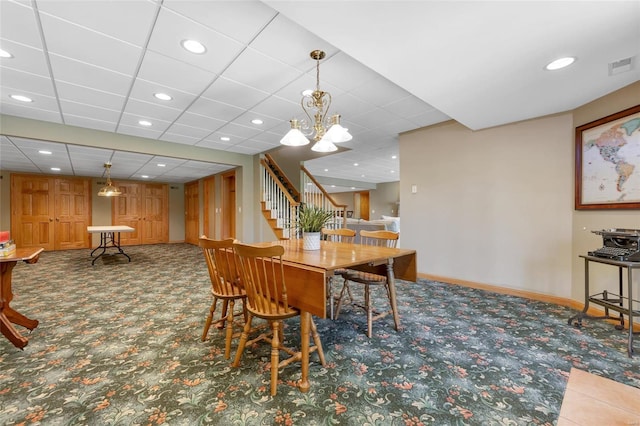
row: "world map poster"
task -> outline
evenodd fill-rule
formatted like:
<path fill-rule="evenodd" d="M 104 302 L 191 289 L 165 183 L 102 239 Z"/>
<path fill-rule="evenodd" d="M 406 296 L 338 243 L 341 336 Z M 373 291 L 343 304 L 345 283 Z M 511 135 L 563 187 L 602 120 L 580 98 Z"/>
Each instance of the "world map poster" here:
<path fill-rule="evenodd" d="M 576 208 L 640 208 L 640 105 L 589 124 L 576 128 L 577 157 L 581 164 L 577 164 L 578 173 L 576 183 L 579 187 L 576 193 Z"/>

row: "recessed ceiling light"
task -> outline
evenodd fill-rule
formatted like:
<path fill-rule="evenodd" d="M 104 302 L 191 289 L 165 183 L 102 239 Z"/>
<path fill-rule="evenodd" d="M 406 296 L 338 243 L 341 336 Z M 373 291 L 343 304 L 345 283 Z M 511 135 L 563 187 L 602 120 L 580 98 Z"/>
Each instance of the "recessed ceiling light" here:
<path fill-rule="evenodd" d="M 165 93 L 155 93 L 154 96 L 155 97 L 160 100 L 167 101 L 169 101 L 173 99 L 171 96 Z"/>
<path fill-rule="evenodd" d="M 251 120 L 252 123 L 258 125 L 259 125 L 263 124 L 263 120 L 259 119 L 255 119 Z"/>
<path fill-rule="evenodd" d="M 149 176 L 147 175 L 141 175 L 141 177 L 145 179 L 149 178 Z"/>
<path fill-rule="evenodd" d="M 34 101 L 30 98 L 26 96 L 22 95 L 10 95 L 11 98 L 18 101 L 23 102 L 32 102 Z"/>
<path fill-rule="evenodd" d="M 181 43 L 182 47 L 186 49 L 188 51 L 195 54 L 201 54 L 205 52 L 206 52 L 206 47 L 201 43 L 195 40 L 187 39 L 188 40 L 183 40 Z"/>
<path fill-rule="evenodd" d="M 0 57 L 3 58 L 13 58 L 13 55 L 7 51 L 3 50 L 5 49 L 0 49 Z"/>
<path fill-rule="evenodd" d="M 328 172 L 330 170 L 328 169 L 324 169 L 324 172 Z"/>
<path fill-rule="evenodd" d="M 150 121 L 144 120 L 139 120 L 138 124 L 142 125 L 140 126 L 144 126 L 148 127 L 153 125 L 152 124 Z"/>
<path fill-rule="evenodd" d="M 359 163 L 355 163 L 352 165 L 356 166 L 359 166 Z"/>
<path fill-rule="evenodd" d="M 574 57 L 564 57 L 553 61 L 547 65 L 546 65 L 545 69 L 548 70 L 556 70 L 564 68 L 570 65 L 575 62 L 576 58 Z"/>
<path fill-rule="evenodd" d="M 395 173 L 395 170 L 391 170 L 390 173 Z"/>
<path fill-rule="evenodd" d="M 352 191 L 353 190 L 357 189 L 355 187 L 351 187 Z"/>
<path fill-rule="evenodd" d="M 333 188 L 337 187 L 335 185 L 331 185 L 332 189 Z"/>
<path fill-rule="evenodd" d="M 230 137 L 223 136 L 219 138 L 221 139 L 219 140 L 224 141 L 230 141 Z"/>
<path fill-rule="evenodd" d="M 58 167 L 51 167 L 50 170 L 55 171 L 60 171 L 62 170 Z"/>
<path fill-rule="evenodd" d="M 398 156 L 394 155 L 390 158 L 395 159 L 397 159 L 397 157 Z"/>
<path fill-rule="evenodd" d="M 41 154 L 47 155 L 51 155 L 52 153 L 51 151 L 45 150 L 39 150 L 38 152 Z"/>
<path fill-rule="evenodd" d="M 158 163 L 157 166 L 160 167 L 166 167 L 166 164 L 162 163 Z"/>
<path fill-rule="evenodd" d="M 364 173 L 363 175 L 362 173 L 361 177 L 365 177 Z"/>
<path fill-rule="evenodd" d="M 311 89 L 307 89 L 301 92 L 303 96 L 311 96 L 311 95 L 313 92 L 313 90 Z"/>

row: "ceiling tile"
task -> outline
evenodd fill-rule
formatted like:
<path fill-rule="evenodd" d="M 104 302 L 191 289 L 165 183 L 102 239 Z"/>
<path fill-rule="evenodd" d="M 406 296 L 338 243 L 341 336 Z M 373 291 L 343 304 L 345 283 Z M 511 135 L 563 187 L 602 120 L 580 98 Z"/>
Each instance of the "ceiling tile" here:
<path fill-rule="evenodd" d="M 202 95 L 205 98 L 231 105 L 245 109 L 249 109 L 256 105 L 268 97 L 269 93 L 254 88 L 228 79 L 224 77 L 220 77 L 213 82 Z"/>
<path fill-rule="evenodd" d="M 41 21 L 44 32 L 47 38 L 47 49 L 50 54 L 54 54 L 95 66 L 129 75 L 133 74 L 136 70 L 139 59 L 142 53 L 142 48 L 87 29 L 50 16 L 45 14 L 41 14 Z M 105 56 L 104 52 L 110 52 Z"/>
<path fill-rule="evenodd" d="M 0 76 L 3 76 L 5 67 L 12 68 L 26 73 L 33 74 L 47 78 L 50 77 L 48 68 L 43 51 L 40 49 L 17 43 L 5 39 L 1 39 L 2 49 L 13 55 L 13 58 L 0 58 L 2 62 L 2 67 L 0 70 Z"/>
<path fill-rule="evenodd" d="M 16 42 L 42 50 L 42 40 L 33 9 L 25 2 L 17 2 L 4 0 L 0 2 L 0 23 L 2 38 Z"/>
<path fill-rule="evenodd" d="M 260 1 L 255 0 L 204 2 L 199 1 L 189 2 L 181 0 L 165 0 L 162 5 L 208 27 L 214 28 L 219 32 L 246 45 L 255 37 L 259 30 L 268 24 L 276 14 L 274 10 Z"/>
<path fill-rule="evenodd" d="M 322 50 L 328 55 L 334 55 L 338 50 L 323 40 L 282 15 L 278 15 L 251 43 L 251 48 L 256 50 L 265 55 L 305 72 L 315 69 L 316 61 L 310 57 L 310 52 L 314 50 Z M 291 34 L 297 35 L 291 38 Z"/>
<path fill-rule="evenodd" d="M 174 123 L 174 125 L 176 124 L 193 127 L 206 130 L 210 133 L 215 131 L 225 125 L 226 121 L 221 120 L 214 118 L 188 112 L 184 112 Z"/>
<path fill-rule="evenodd" d="M 80 86 L 88 87 L 96 90 L 119 95 L 126 96 L 129 90 L 132 80 L 131 76 L 116 72 L 110 70 L 57 55 L 51 54 L 50 58 L 53 74 L 57 80 Z"/>
<path fill-rule="evenodd" d="M 163 107 L 175 108 L 182 110 L 188 107 L 193 102 L 196 97 L 194 94 L 183 91 L 157 83 L 138 78 L 134 82 L 130 95 L 131 98 L 146 102 L 153 103 Z M 154 96 L 157 93 L 165 93 L 173 98 L 167 102 L 159 99 Z"/>
<path fill-rule="evenodd" d="M 97 90 L 91 88 L 68 83 L 57 80 L 56 87 L 60 99 L 73 102 L 92 105 L 101 108 L 122 111 L 126 97 L 121 95 Z"/>
<path fill-rule="evenodd" d="M 163 7 L 158 16 L 153 33 L 150 39 L 148 47 L 152 52 L 189 64 L 209 73 L 220 74 L 234 59 L 244 49 L 244 45 L 212 29 L 167 8 Z M 187 39 L 196 39 L 208 49 L 202 54 L 194 54 L 187 51 L 181 46 L 181 42 Z M 178 86 L 168 85 L 172 87 L 181 88 Z"/>
<path fill-rule="evenodd" d="M 43 16 L 51 16 L 63 19 L 67 22 L 107 35 L 111 37 L 140 47 L 144 46 L 155 17 L 158 4 L 151 1 L 118 1 L 92 0 L 90 1 L 38 1 L 38 8 Z M 118 25 L 112 24 L 118 21 Z"/>
<path fill-rule="evenodd" d="M 55 95 L 54 88 L 49 78 L 47 77 L 20 71 L 9 67 L 2 67 L 0 70 L 0 83 L 4 87 L 13 89 L 11 93 L 18 91 L 22 94 L 30 93 L 35 101 L 36 99 L 35 95 L 43 95 L 47 97 L 54 97 Z M 4 89 L 2 93 L 7 93 Z"/>
<path fill-rule="evenodd" d="M 244 110 L 231 105 L 203 98 L 199 98 L 189 107 L 188 112 L 211 117 L 226 122 L 232 121 L 233 120 L 244 112 Z"/>
<path fill-rule="evenodd" d="M 197 95 L 204 91 L 212 81 L 216 78 L 216 74 L 182 61 L 150 51 L 146 52 L 137 77 L 169 88 L 173 88 L 180 91 Z"/>
<path fill-rule="evenodd" d="M 129 98 L 124 110 L 124 114 L 147 119 L 153 123 L 162 122 L 171 123 L 182 113 L 182 110 L 150 102 L 146 102 L 135 99 Z M 160 130 L 160 127 L 155 128 Z M 134 121 L 137 123 L 138 120 Z M 130 122 L 126 124 L 131 124 Z"/>
<path fill-rule="evenodd" d="M 223 76 L 240 83 L 263 90 L 270 93 L 275 92 L 299 77 L 301 72 L 290 66 L 266 56 L 251 48 L 248 48 L 224 71 Z M 258 68 L 260 72 L 255 72 Z"/>

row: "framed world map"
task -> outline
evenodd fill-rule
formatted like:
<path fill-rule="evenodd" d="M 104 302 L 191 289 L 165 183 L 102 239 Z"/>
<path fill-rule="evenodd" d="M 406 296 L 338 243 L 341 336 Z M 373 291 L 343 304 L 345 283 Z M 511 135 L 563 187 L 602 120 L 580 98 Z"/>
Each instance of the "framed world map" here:
<path fill-rule="evenodd" d="M 640 105 L 628 109 L 578 127 L 575 134 L 576 152 L 575 205 L 576 210 L 587 209 L 640 209 Z"/>

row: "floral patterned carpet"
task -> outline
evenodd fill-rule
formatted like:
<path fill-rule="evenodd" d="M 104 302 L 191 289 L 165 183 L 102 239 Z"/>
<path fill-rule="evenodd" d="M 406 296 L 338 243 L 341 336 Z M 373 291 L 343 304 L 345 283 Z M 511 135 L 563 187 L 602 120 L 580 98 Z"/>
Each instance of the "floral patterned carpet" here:
<path fill-rule="evenodd" d="M 23 352 L 0 337 L 0 425 L 197 425 L 201 424 L 252 425 L 553 425 L 557 419 L 570 369 L 574 367 L 640 388 L 640 355 L 630 360 L 626 353 L 626 333 L 603 321 L 585 320 L 581 330 L 568 325 L 566 320 L 576 312 L 564 307 L 424 280 L 397 283 L 402 330 L 396 333 L 389 318 L 374 323 L 374 338 L 365 337 L 366 320 L 362 311 L 346 306 L 338 321 L 316 319 L 328 363 L 324 369 L 312 353 L 310 369 L 311 390 L 304 395 L 294 387 L 300 372 L 298 363 L 281 369 L 277 396 L 269 396 L 269 346 L 260 344 L 245 353 L 241 367 L 235 369 L 223 356 L 224 336 L 213 327 L 208 342 L 199 341 L 210 301 L 208 272 L 198 247 L 185 244 L 127 247 L 132 262 L 120 255 L 103 257 L 92 267 L 88 249 L 42 253 L 38 264 L 17 264 L 13 277 L 15 299 L 11 306 L 41 324 L 32 332 L 22 329 L 30 340 Z M 297 318 L 286 323 L 285 335 L 295 345 L 299 334 Z"/>

